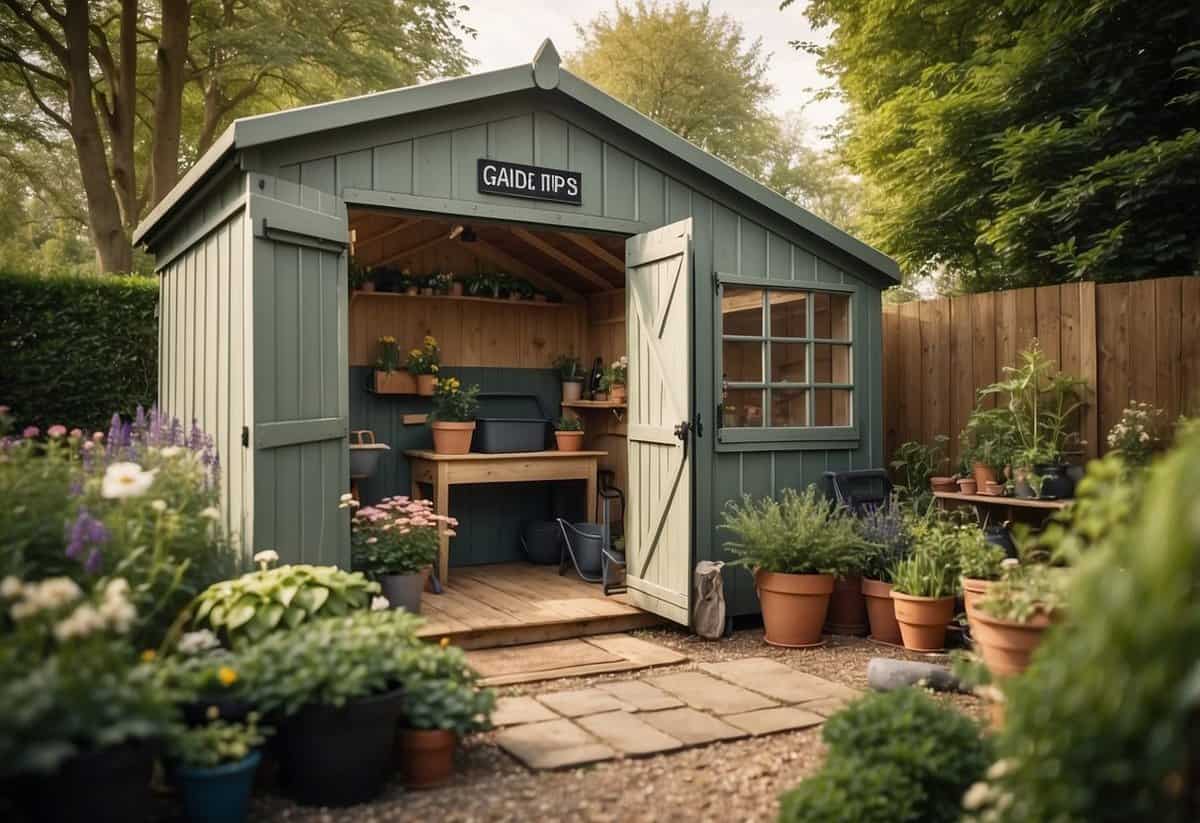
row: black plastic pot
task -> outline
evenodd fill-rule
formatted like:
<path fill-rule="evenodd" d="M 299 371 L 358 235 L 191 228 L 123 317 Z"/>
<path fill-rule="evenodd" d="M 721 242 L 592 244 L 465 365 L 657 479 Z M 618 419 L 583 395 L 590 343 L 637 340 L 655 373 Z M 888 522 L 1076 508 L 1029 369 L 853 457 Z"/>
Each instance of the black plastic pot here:
<path fill-rule="evenodd" d="M 560 563 L 562 555 L 562 533 L 557 521 L 530 521 L 525 523 L 522 532 L 522 547 L 527 558 L 531 563 L 547 565 Z"/>
<path fill-rule="evenodd" d="M 547 433 L 551 422 L 542 411 L 540 402 L 536 395 L 513 393 L 490 393 L 479 395 L 479 408 L 476 419 L 476 429 L 472 445 L 472 451 L 484 453 L 540 452 L 545 448 Z"/>
<path fill-rule="evenodd" d="M 353 701 L 340 708 L 322 705 L 308 705 L 280 724 L 275 747 L 280 763 L 282 785 L 287 795 L 304 805 L 343 806 L 364 802 L 378 794 L 392 769 L 395 729 L 403 708 L 403 691 L 397 690 Z"/>
<path fill-rule="evenodd" d="M 132 823 L 151 818 L 154 804 L 150 783 L 157 746 L 145 741 L 132 741 L 76 755 L 66 761 L 53 773 L 21 778 L 16 781 L 16 803 L 28 816 L 31 821 L 51 821 L 63 823 Z"/>
<path fill-rule="evenodd" d="M 1033 471 L 1043 479 L 1039 497 L 1043 499 L 1069 499 L 1073 497 L 1075 484 L 1068 475 L 1066 464 L 1036 464 Z"/>
<path fill-rule="evenodd" d="M 1001 524 L 992 524 L 984 528 L 984 538 L 986 542 L 1004 549 L 1007 557 L 1017 557 L 1017 550 L 1008 527 Z"/>

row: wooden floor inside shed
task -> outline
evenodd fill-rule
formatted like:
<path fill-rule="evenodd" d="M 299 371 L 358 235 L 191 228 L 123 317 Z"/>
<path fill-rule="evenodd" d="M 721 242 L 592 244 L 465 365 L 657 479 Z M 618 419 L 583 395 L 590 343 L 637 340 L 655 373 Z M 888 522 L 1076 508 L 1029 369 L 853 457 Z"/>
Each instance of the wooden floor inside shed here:
<path fill-rule="evenodd" d="M 628 604 L 623 594 L 605 597 L 600 585 L 583 582 L 571 571 L 559 577 L 557 566 L 542 566 L 524 563 L 453 567 L 443 594 L 424 593 L 421 606 L 426 623 L 419 634 L 424 637 L 449 637 L 452 643 L 468 649 L 488 648 L 618 632 L 658 624 L 661 619 Z"/>

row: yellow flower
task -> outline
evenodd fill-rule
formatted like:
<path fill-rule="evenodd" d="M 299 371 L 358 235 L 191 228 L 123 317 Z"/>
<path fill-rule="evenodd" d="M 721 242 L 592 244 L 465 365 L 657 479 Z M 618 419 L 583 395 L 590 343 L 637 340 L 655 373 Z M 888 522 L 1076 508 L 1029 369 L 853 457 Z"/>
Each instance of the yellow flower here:
<path fill-rule="evenodd" d="M 435 338 L 431 336 L 427 335 L 424 339 L 424 345 L 431 348 L 436 346 L 437 342 Z"/>
<path fill-rule="evenodd" d="M 206 710 L 206 718 L 211 721 L 216 720 L 220 717 L 220 711 L 218 706 L 214 705 L 209 705 Z"/>
<path fill-rule="evenodd" d="M 147 663 L 153 662 L 157 656 L 155 649 L 146 649 L 141 653 L 140 658 L 142 662 Z"/>
<path fill-rule="evenodd" d="M 227 666 L 221 666 L 218 670 L 217 675 L 218 679 L 222 686 L 228 687 L 237 681 L 238 676 L 235 670 Z"/>
<path fill-rule="evenodd" d="M 439 644 L 441 648 L 445 648 L 449 645 L 450 641 L 449 637 L 443 636 L 440 641 Z"/>
<path fill-rule="evenodd" d="M 432 364 L 430 368 L 431 368 L 431 373 L 437 374 L 439 370 L 439 366 L 436 364 Z"/>
<path fill-rule="evenodd" d="M 415 357 L 419 357 L 422 353 L 420 349 L 414 348 L 409 353 L 410 356 Z"/>

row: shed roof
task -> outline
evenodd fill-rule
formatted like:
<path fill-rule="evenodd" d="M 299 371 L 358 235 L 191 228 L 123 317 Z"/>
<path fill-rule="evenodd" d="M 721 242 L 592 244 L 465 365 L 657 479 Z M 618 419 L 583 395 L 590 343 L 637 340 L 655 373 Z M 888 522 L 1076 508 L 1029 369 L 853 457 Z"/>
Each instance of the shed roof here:
<path fill-rule="evenodd" d="M 553 43 L 547 38 L 529 64 L 234 120 L 220 137 L 136 228 L 133 239 L 136 244 L 146 241 L 157 226 L 228 157 L 238 150 L 316 133 L 537 88 L 562 94 L 667 152 L 797 226 L 835 246 L 894 281 L 899 281 L 899 267 L 891 258 L 818 217 L 793 202 L 562 68 Z"/>

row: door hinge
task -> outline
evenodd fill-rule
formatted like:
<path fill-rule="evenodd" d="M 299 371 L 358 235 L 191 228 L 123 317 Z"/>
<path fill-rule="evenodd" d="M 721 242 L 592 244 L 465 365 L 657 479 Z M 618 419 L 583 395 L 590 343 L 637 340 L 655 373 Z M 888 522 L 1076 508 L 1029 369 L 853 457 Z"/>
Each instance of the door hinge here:
<path fill-rule="evenodd" d="M 719 276 L 715 271 L 712 276 L 713 285 L 714 289 L 714 294 L 719 294 L 720 292 L 721 284 Z"/>
<path fill-rule="evenodd" d="M 243 426 L 241 432 L 241 443 L 244 448 L 248 448 L 250 444 L 250 434 L 248 426 Z"/>
<path fill-rule="evenodd" d="M 693 428 L 697 438 L 701 438 L 703 435 L 703 426 L 701 413 L 698 410 L 695 415 L 694 424 Z"/>

